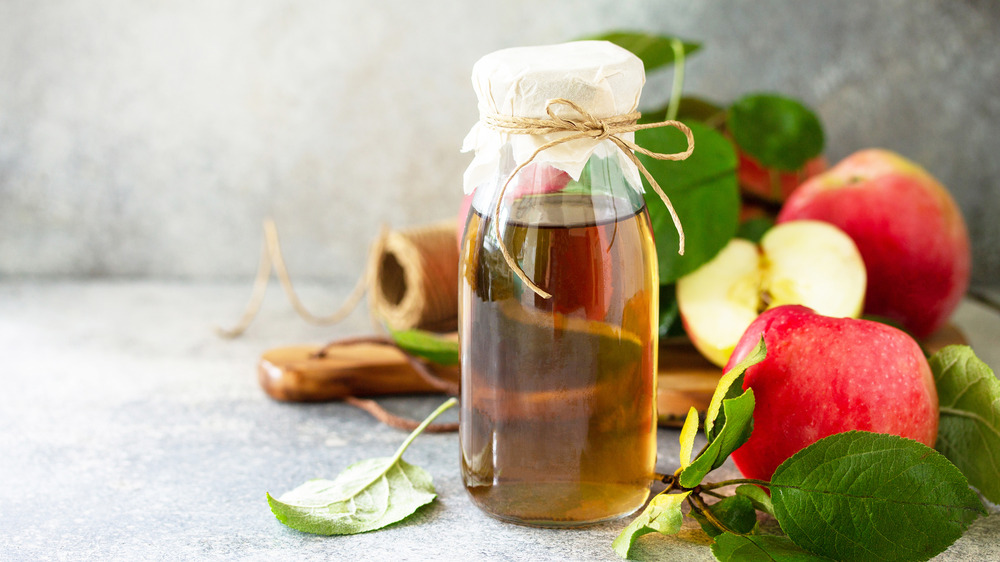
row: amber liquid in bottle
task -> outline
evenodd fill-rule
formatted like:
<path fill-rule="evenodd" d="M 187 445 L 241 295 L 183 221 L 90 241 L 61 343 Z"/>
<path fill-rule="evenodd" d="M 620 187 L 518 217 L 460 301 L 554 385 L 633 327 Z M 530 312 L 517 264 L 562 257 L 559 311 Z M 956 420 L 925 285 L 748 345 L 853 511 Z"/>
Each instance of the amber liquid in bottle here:
<path fill-rule="evenodd" d="M 644 205 L 606 195 L 553 193 L 524 197 L 512 203 L 502 230 L 503 240 L 529 277 L 554 296 L 547 300 L 536 295 L 515 276 L 500 253 L 492 220 L 473 210 L 468 220 L 460 269 L 461 329 L 463 371 L 461 428 L 462 472 L 465 485 L 478 507 L 499 518 L 523 524 L 545 526 L 576 526 L 624 516 L 641 507 L 647 498 L 656 458 L 655 368 L 658 283 L 652 232 Z"/>

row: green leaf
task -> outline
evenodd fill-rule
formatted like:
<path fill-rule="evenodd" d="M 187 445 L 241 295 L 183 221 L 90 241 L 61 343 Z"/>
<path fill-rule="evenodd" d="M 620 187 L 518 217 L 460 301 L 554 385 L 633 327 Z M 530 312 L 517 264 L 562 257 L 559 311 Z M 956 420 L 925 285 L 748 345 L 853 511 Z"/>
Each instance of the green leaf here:
<path fill-rule="evenodd" d="M 633 187 L 628 184 L 616 158 L 605 158 L 592 156 L 585 165 L 578 180 L 569 180 L 560 191 L 565 194 L 590 195 L 594 193 L 625 193 L 631 198 L 630 203 L 641 204 L 641 200 Z"/>
<path fill-rule="evenodd" d="M 715 537 L 715 541 L 711 548 L 713 554 L 720 562 L 817 562 L 831 560 L 824 557 L 817 556 L 801 549 L 786 537 L 771 535 L 739 535 L 726 533 Z"/>
<path fill-rule="evenodd" d="M 732 144 L 718 132 L 701 123 L 689 121 L 695 140 L 695 152 L 685 161 L 669 161 L 657 160 L 641 154 L 637 156 L 669 198 L 681 221 L 686 236 L 686 247 L 684 256 L 678 255 L 678 236 L 667 208 L 644 178 L 645 198 L 656 241 L 661 284 L 669 284 L 707 262 L 723 248 L 736 232 L 740 203 L 736 175 L 736 155 Z M 687 149 L 685 136 L 676 129 L 665 127 L 636 131 L 636 143 L 646 149 L 660 153 L 677 153 Z"/>
<path fill-rule="evenodd" d="M 380 528 L 409 516 L 419 507 L 433 501 L 435 494 L 430 475 L 421 468 L 401 460 L 393 463 L 391 458 L 375 458 L 365 460 L 350 466 L 333 481 L 321 479 L 309 481 L 276 499 L 268 493 L 267 499 L 273 513 L 283 524 L 301 531 L 323 535 L 355 534 Z M 371 475 L 378 475 L 373 481 Z"/>
<path fill-rule="evenodd" d="M 698 427 L 698 413 L 696 407 L 691 407 L 680 432 L 679 442 L 680 446 L 679 460 L 681 469 L 685 468 L 690 464 L 693 447 Z"/>
<path fill-rule="evenodd" d="M 753 411 L 755 402 L 752 388 L 748 389 L 736 398 L 722 400 L 722 410 L 725 415 L 725 420 L 715 436 L 701 454 L 687 467 L 682 470 L 678 480 L 683 488 L 692 488 L 697 486 L 710 471 L 721 466 L 732 452 L 738 448 L 749 439 L 753 426 Z"/>
<path fill-rule="evenodd" d="M 791 540 L 811 552 L 836 559 L 863 560 L 926 560 L 941 552 L 959 537 L 972 521 L 987 512 L 959 470 L 938 452 L 918 442 L 892 435 L 853 431 L 825 437 L 793 455 L 777 468 L 769 485 L 776 518 Z"/>
<path fill-rule="evenodd" d="M 670 44 L 675 38 L 667 36 L 625 31 L 616 31 L 585 38 L 587 40 L 599 40 L 608 41 L 628 50 L 642 60 L 646 73 L 673 63 L 674 59 L 674 52 Z M 701 44 L 692 42 L 682 41 L 685 58 L 701 48 Z"/>
<path fill-rule="evenodd" d="M 458 365 L 459 361 L 459 345 L 457 341 L 451 340 L 423 330 L 412 329 L 397 331 L 390 330 L 391 337 L 400 348 L 410 354 L 444 366 Z"/>
<path fill-rule="evenodd" d="M 716 422 L 724 423 L 724 418 L 719 418 L 720 414 L 726 413 L 719 409 L 724 399 L 733 398 L 743 393 L 743 377 L 748 368 L 757 364 L 764 360 L 767 354 L 766 344 L 762 334 L 758 343 L 749 354 L 721 377 L 708 407 L 704 424 L 706 437 L 711 441 L 717 437 Z"/>
<path fill-rule="evenodd" d="M 676 118 L 685 122 L 691 120 L 701 122 L 715 129 L 724 123 L 727 115 L 727 110 L 715 103 L 706 99 L 693 96 L 683 96 L 680 101 Z M 660 122 L 667 119 L 668 105 L 659 109 L 645 112 L 640 119 L 639 123 L 647 123 Z"/>
<path fill-rule="evenodd" d="M 756 485 L 750 484 L 741 484 L 735 490 L 735 495 L 742 496 L 748 498 L 756 509 L 772 515 L 773 516 L 774 512 L 773 505 L 770 496 L 763 489 Z"/>
<path fill-rule="evenodd" d="M 574 180 L 570 179 L 561 191 L 566 194 L 591 195 L 595 190 L 594 180 L 599 180 L 615 175 L 621 176 L 620 167 L 616 160 L 596 157 L 591 157 L 585 165 L 578 180 Z M 606 182 L 602 182 L 602 184 L 598 186 L 598 190 L 606 192 L 612 192 Z M 598 173 L 595 178 L 594 169 L 596 166 L 599 171 L 605 171 L 605 174 Z"/>
<path fill-rule="evenodd" d="M 759 244 L 764 234 L 775 225 L 775 221 L 768 217 L 757 217 L 745 221 L 740 224 L 737 231 L 736 236 Z"/>
<path fill-rule="evenodd" d="M 431 477 L 425 470 L 402 460 L 402 455 L 415 438 L 439 415 L 458 401 L 452 397 L 439 407 L 412 432 L 391 458 L 378 458 L 368 459 L 351 465 L 333 481 L 321 479 L 311 480 L 276 499 L 267 493 L 267 500 L 274 515 L 284 524 L 301 531 L 324 535 L 354 534 L 374 530 L 402 520 L 436 497 Z"/>
<path fill-rule="evenodd" d="M 690 492 L 672 494 L 660 493 L 652 499 L 643 512 L 626 527 L 613 541 L 612 548 L 621 558 L 628 558 L 628 552 L 638 537 L 653 532 L 658 532 L 664 534 L 675 534 L 680 530 L 683 518 L 681 507 Z"/>
<path fill-rule="evenodd" d="M 764 167 L 790 171 L 798 170 L 810 159 L 821 154 L 824 144 L 824 136 L 822 126 L 817 116 L 808 108 L 796 100 L 772 94 L 757 94 L 747 96 L 734 103 L 730 108 L 727 120 L 728 129 L 739 148 L 761 163 Z"/>
<path fill-rule="evenodd" d="M 936 449 L 955 464 L 981 493 L 993 503 L 1000 503 L 1000 383 L 987 365 L 976 357 L 969 346 L 947 346 L 931 357 L 929 361 L 936 383 L 940 406 L 940 419 Z"/>
<path fill-rule="evenodd" d="M 720 528 L 702 513 L 692 508 L 690 513 L 699 523 L 704 532 L 712 538 L 729 531 L 739 534 L 748 534 L 753 532 L 757 526 L 756 512 L 752 502 L 745 496 L 729 496 L 711 505 L 707 509 L 715 519 L 719 521 L 726 528 Z"/>

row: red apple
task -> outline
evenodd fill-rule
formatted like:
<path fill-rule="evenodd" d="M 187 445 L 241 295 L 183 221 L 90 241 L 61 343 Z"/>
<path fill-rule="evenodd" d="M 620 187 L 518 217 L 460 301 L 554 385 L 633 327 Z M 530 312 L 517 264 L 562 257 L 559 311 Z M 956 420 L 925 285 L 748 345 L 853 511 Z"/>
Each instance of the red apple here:
<path fill-rule="evenodd" d="M 747 356 L 763 335 L 767 348 L 766 359 L 746 371 L 743 388 L 753 388 L 756 404 L 751 438 L 731 456 L 738 467 L 747 478 L 769 479 L 778 465 L 798 451 L 823 437 L 853 429 L 899 435 L 933 447 L 938 429 L 938 397 L 930 368 L 918 344 L 903 331 L 878 322 L 822 316 L 803 306 L 788 305 L 765 311 L 747 329 L 730 358 L 726 371 Z"/>
<path fill-rule="evenodd" d="M 791 195 L 779 215 L 778 222 L 805 219 L 821 220 L 836 225 L 848 234 L 859 248 L 868 272 L 865 312 L 895 320 L 917 337 L 926 337 L 943 325 L 958 304 L 968 287 L 971 261 L 969 238 L 960 210 L 945 188 L 921 167 L 890 151 L 870 149 L 853 154 L 828 171 L 809 180 Z"/>
<path fill-rule="evenodd" d="M 519 173 L 513 189 L 508 189 L 508 194 L 515 197 L 531 194 L 544 194 L 558 191 L 564 188 L 571 180 L 571 176 L 562 170 L 546 165 L 529 164 Z"/>
<path fill-rule="evenodd" d="M 786 200 L 805 180 L 826 170 L 828 165 L 826 160 L 821 155 L 807 161 L 800 170 L 786 171 L 766 168 L 753 158 L 738 150 L 739 163 L 737 175 L 741 190 L 769 202 L 780 203 Z"/>

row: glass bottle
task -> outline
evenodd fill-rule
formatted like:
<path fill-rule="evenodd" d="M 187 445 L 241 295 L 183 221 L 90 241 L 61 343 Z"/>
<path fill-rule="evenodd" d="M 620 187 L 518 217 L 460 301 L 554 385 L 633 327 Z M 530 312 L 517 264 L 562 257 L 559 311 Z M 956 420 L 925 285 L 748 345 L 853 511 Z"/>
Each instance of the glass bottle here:
<path fill-rule="evenodd" d="M 539 526 L 576 526 L 622 517 L 642 506 L 648 497 L 656 458 L 656 396 L 658 273 L 652 231 L 634 164 L 620 157 L 611 140 L 595 140 L 582 149 L 583 165 L 575 181 L 562 163 L 536 158 L 511 178 L 496 213 L 500 189 L 519 165 L 515 138 L 508 136 L 500 146 L 491 178 L 476 188 L 462 241 L 459 282 L 462 383 L 460 435 L 462 479 L 474 502 L 489 514 L 508 521 Z M 552 295 L 549 299 L 534 293 L 505 262 L 496 233 L 497 220 L 503 244 L 529 279 Z M 547 55 L 540 51 L 528 57 L 520 76 L 531 76 L 531 67 Z M 627 56 L 612 50 L 613 57 Z"/>

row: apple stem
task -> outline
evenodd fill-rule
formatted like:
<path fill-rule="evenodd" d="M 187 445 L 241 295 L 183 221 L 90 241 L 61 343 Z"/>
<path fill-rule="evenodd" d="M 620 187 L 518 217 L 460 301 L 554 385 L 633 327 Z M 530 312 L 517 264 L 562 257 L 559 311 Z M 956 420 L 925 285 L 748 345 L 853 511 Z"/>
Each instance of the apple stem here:
<path fill-rule="evenodd" d="M 760 291 L 760 303 L 757 311 L 758 315 L 770 308 L 774 300 L 773 296 L 768 289 L 764 289 Z"/>
<path fill-rule="evenodd" d="M 683 43 L 677 38 L 671 39 L 671 46 L 674 56 L 674 71 L 672 89 L 666 116 L 667 121 L 675 120 L 678 112 L 683 88 L 685 65 L 685 55 Z"/>

